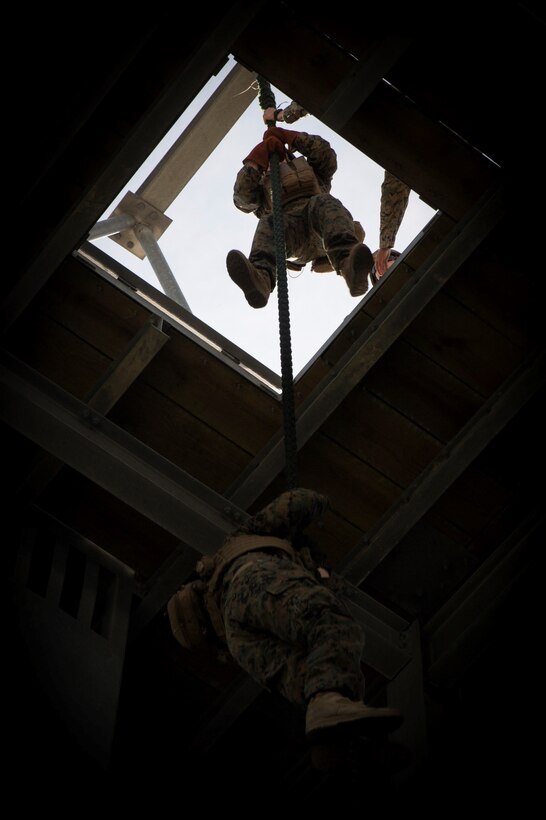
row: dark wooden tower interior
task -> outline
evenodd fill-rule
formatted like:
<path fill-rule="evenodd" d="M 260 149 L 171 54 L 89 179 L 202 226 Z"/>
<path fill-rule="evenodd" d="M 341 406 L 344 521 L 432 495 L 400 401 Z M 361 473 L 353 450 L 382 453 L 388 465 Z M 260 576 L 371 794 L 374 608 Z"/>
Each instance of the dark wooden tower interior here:
<path fill-rule="evenodd" d="M 210 789 L 228 809 L 250 794 L 319 804 L 337 794 L 366 808 L 370 798 L 436 809 L 442 815 L 456 804 L 496 807 L 517 803 L 522 816 L 540 785 L 533 737 L 540 737 L 538 555 L 545 538 L 542 489 L 544 350 L 538 218 L 542 157 L 538 121 L 543 99 L 544 18 L 530 3 L 425 5 L 365 12 L 347 4 L 311 14 L 295 3 L 224 3 L 219 12 L 195 6 L 191 25 L 111 16 L 64 28 L 38 12 L 23 39 L 30 70 L 12 83 L 7 163 L 15 165 L 16 253 L 4 275 L 1 424 L 7 458 L 4 490 L 8 592 L 7 747 L 9 778 L 19 792 L 38 782 L 60 802 L 71 784 L 93 797 L 107 787 L 138 800 L 189 799 Z M 185 651 L 173 640 L 165 614 L 166 600 L 191 572 L 198 555 L 213 552 L 240 521 L 283 491 L 282 402 L 271 374 L 171 299 L 89 245 L 88 233 L 134 172 L 230 54 L 241 71 L 266 78 L 365 154 L 408 184 L 437 214 L 384 280 L 371 291 L 295 382 L 299 483 L 329 495 L 332 507 L 312 532 L 334 567 L 351 585 L 351 605 L 367 636 L 364 665 L 370 703 L 399 703 L 407 716 L 397 738 L 411 753 L 411 765 L 388 775 L 372 760 L 358 771 L 324 772 L 312 768 L 300 713 L 250 680 L 234 665 Z"/>

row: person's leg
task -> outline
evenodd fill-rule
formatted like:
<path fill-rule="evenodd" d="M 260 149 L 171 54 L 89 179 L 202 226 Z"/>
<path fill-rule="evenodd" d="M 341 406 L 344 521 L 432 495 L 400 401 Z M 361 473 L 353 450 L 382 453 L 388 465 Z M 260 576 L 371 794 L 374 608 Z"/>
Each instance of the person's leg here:
<path fill-rule="evenodd" d="M 272 291 L 276 283 L 276 268 L 274 232 L 272 214 L 261 218 L 258 223 L 253 239 L 249 256 L 249 261 L 258 269 L 267 273 L 270 279 Z"/>
<path fill-rule="evenodd" d="M 253 239 L 249 260 L 256 268 L 267 271 L 271 279 L 273 289 L 276 283 L 276 242 L 275 238 L 273 216 L 269 215 L 260 220 Z M 304 205 L 300 207 L 294 207 L 290 210 L 283 211 L 283 230 L 282 245 L 286 258 L 298 255 L 305 246 L 308 236 L 308 228 Z"/>
<path fill-rule="evenodd" d="M 306 707 L 306 735 L 312 742 L 340 732 L 361 730 L 367 734 L 388 733 L 397 728 L 403 719 L 396 709 L 368 707 L 362 702 L 364 682 L 360 664 L 364 636 L 342 602 L 308 571 L 283 558 L 266 557 L 245 565 L 235 575 L 223 599 L 223 610 L 228 646 L 235 660 L 264 686 L 275 689 L 292 702 Z"/>
<path fill-rule="evenodd" d="M 269 217 L 263 217 L 259 222 L 253 240 L 250 255 L 248 259 L 242 252 L 234 249 L 229 251 L 226 258 L 226 264 L 230 278 L 242 289 L 248 303 L 255 308 L 265 307 L 276 284 L 276 273 L 274 243 L 272 228 Z"/>
<path fill-rule="evenodd" d="M 363 681 L 360 664 L 363 645 L 363 633 L 338 598 L 303 568 L 286 559 L 264 556 L 264 560 L 251 562 L 236 575 L 224 598 L 223 607 L 228 646 L 235 660 L 263 685 L 274 687 L 293 702 L 304 706 L 317 691 L 339 691 L 355 699 L 363 697 Z"/>
<path fill-rule="evenodd" d="M 328 194 L 315 195 L 310 199 L 308 209 L 310 226 L 322 239 L 327 256 L 337 273 L 345 278 L 352 296 L 364 295 L 368 288 L 368 276 L 373 266 L 373 256 L 368 246 L 362 243 L 356 233 L 355 224 L 351 214 L 338 199 Z"/>

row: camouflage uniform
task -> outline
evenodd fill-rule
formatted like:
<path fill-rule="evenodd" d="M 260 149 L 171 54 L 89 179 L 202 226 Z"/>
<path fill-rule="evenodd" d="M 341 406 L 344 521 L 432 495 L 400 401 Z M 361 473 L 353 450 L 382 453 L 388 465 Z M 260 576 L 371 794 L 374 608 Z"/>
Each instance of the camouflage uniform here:
<path fill-rule="evenodd" d="M 228 648 L 236 662 L 262 685 L 278 692 L 294 704 L 304 707 L 315 693 L 323 691 L 338 691 L 354 700 L 362 700 L 364 692 L 363 678 L 360 665 L 364 639 L 362 632 L 343 602 L 330 590 L 328 579 L 324 580 L 318 575 L 316 562 L 307 546 L 300 546 L 300 531 L 324 510 L 328 502 L 326 497 L 308 490 L 296 489 L 283 494 L 246 523 L 228 542 L 233 543 L 240 534 L 270 535 L 288 539 L 296 549 L 296 561 L 284 553 L 258 550 L 241 555 L 230 564 L 223 578 L 220 602 Z"/>
<path fill-rule="evenodd" d="M 411 190 L 407 185 L 399 180 L 389 172 L 385 171 L 384 180 L 381 187 L 380 226 L 380 248 L 393 248 L 395 243 L 397 233 L 406 210 Z"/>
<path fill-rule="evenodd" d="M 398 231 L 407 207 L 411 188 L 385 169 L 384 180 L 381 187 L 380 220 L 380 249 L 390 248 L 389 261 L 393 261 L 401 254 L 394 249 L 394 245 Z M 376 272 L 375 263 L 371 272 L 371 284 L 375 284 L 381 280 Z"/>
<path fill-rule="evenodd" d="M 330 194 L 332 177 L 337 169 L 336 153 L 324 138 L 300 132 L 294 140 L 291 147 L 301 153 L 314 171 L 321 193 L 293 200 L 283 205 L 286 256 L 302 265 L 327 256 L 333 269 L 339 274 L 341 263 L 353 246 L 362 239 L 357 235 L 352 215 L 339 200 Z M 262 172 L 245 164 L 238 172 L 234 188 L 233 201 L 237 208 L 247 213 L 253 212 L 260 219 L 252 244 L 249 260 L 256 268 L 267 271 L 273 287 L 276 282 L 275 240 L 267 179 Z"/>
<path fill-rule="evenodd" d="M 380 220 L 380 248 L 394 248 L 396 237 L 408 204 L 411 188 L 385 169 L 384 180 L 381 187 Z M 300 104 L 294 100 L 283 110 L 283 118 L 286 123 L 294 123 L 308 113 Z"/>

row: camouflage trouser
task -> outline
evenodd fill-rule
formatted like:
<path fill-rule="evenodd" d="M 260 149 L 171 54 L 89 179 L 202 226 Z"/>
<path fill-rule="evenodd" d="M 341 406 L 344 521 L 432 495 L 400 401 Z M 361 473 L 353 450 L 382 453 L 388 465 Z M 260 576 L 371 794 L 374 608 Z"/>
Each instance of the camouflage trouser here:
<path fill-rule="evenodd" d="M 318 194 L 304 200 L 299 200 L 287 204 L 284 209 L 284 238 L 287 258 L 300 258 L 309 261 L 322 256 L 326 253 L 334 269 L 339 273 L 341 263 L 353 245 L 359 241 L 355 233 L 354 221 L 351 214 L 339 200 L 329 194 Z M 249 259 L 255 266 L 269 273 L 272 283 L 276 283 L 276 267 L 273 216 L 269 215 L 261 218 L 255 233 Z"/>
<path fill-rule="evenodd" d="M 274 689 L 294 704 L 305 706 L 310 698 L 319 691 L 337 690 L 356 700 L 364 698 L 364 683 L 360 665 L 364 640 L 362 631 L 342 602 L 310 572 L 287 558 L 255 553 L 251 561 L 245 556 L 237 560 L 229 574 L 233 579 L 227 585 L 221 600 L 228 647 L 236 662 L 257 681 L 269 689 Z"/>

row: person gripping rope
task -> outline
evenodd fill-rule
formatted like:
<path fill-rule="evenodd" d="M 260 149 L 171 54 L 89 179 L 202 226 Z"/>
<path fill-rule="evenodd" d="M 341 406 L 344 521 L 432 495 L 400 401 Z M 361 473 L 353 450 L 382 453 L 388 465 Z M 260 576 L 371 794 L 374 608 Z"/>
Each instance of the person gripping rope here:
<path fill-rule="evenodd" d="M 289 268 L 300 269 L 310 262 L 314 271 L 323 272 L 334 270 L 344 278 L 352 296 L 361 296 L 367 292 L 369 275 L 374 261 L 371 251 L 363 242 L 365 235 L 360 225 L 342 203 L 330 193 L 332 178 L 337 168 L 337 156 L 329 142 L 320 136 L 272 126 L 264 134 L 262 142 L 255 146 L 244 159 L 235 181 L 233 199 L 235 206 L 244 213 L 254 213 L 259 220 L 248 259 L 240 250 L 229 250 L 226 261 L 229 276 L 242 290 L 248 303 L 255 308 L 265 307 L 276 284 L 276 263 L 269 165 L 271 153 L 275 152 L 279 155 L 285 247 Z M 273 120 L 279 111 L 268 107 L 263 113 L 264 122 Z M 293 151 L 302 155 L 295 158 Z"/>
<path fill-rule="evenodd" d="M 396 237 L 408 205 L 411 188 L 386 169 L 381 187 L 380 210 L 379 247 L 373 254 L 374 262 L 370 276 L 372 284 L 376 284 L 401 254 L 394 248 Z M 292 123 L 309 113 L 298 103 L 293 101 L 283 110 L 278 109 L 274 112 L 276 120 Z"/>
<path fill-rule="evenodd" d="M 332 574 L 324 558 L 304 532 L 305 528 L 328 508 L 327 496 L 304 488 L 297 488 L 283 493 L 253 516 L 227 539 L 216 553 L 203 557 L 196 566 L 215 640 L 225 646 L 236 663 L 259 683 L 305 711 L 305 734 L 310 743 L 327 742 L 339 735 L 358 731 L 367 736 L 385 735 L 397 729 L 403 718 L 397 709 L 386 707 L 370 707 L 363 702 L 364 680 L 361 665 L 364 635 L 336 590 L 343 579 Z M 176 617 L 170 624 L 176 632 Z"/>

